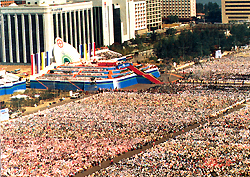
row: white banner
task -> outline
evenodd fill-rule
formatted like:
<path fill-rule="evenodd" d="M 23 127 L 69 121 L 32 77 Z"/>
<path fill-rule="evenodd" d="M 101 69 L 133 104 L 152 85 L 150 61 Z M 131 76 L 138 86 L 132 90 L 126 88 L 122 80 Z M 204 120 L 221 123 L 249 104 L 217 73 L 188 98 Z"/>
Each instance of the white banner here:
<path fill-rule="evenodd" d="M 8 108 L 4 108 L 6 109 L 1 109 L 0 112 L 0 121 L 10 120 L 9 119 L 9 117 Z"/>

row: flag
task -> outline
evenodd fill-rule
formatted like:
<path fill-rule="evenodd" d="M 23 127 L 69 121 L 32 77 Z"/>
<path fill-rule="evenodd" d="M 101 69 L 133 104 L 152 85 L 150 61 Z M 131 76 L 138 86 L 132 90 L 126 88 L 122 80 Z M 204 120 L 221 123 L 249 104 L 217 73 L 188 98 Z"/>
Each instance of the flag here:
<path fill-rule="evenodd" d="M 31 75 L 34 75 L 35 73 L 35 59 L 34 54 L 31 54 Z"/>
<path fill-rule="evenodd" d="M 90 60 L 91 56 L 91 43 L 89 43 L 88 46 L 88 57 Z"/>
<path fill-rule="evenodd" d="M 93 56 L 95 56 L 95 42 L 93 42 Z"/>
<path fill-rule="evenodd" d="M 84 51 L 84 59 L 87 60 L 87 44 L 85 44 Z"/>
<path fill-rule="evenodd" d="M 49 66 L 50 64 L 50 58 L 49 51 L 47 51 L 46 54 L 47 55 L 46 58 L 47 61 L 46 66 Z"/>
<path fill-rule="evenodd" d="M 45 69 L 45 52 L 42 52 L 41 55 L 41 59 L 42 67 L 41 68 L 42 70 Z"/>
<path fill-rule="evenodd" d="M 37 74 L 39 74 L 40 70 L 40 53 L 38 53 L 36 54 L 37 66 Z"/>
<path fill-rule="evenodd" d="M 81 44 L 80 43 L 79 48 L 80 57 L 83 58 L 83 45 Z"/>

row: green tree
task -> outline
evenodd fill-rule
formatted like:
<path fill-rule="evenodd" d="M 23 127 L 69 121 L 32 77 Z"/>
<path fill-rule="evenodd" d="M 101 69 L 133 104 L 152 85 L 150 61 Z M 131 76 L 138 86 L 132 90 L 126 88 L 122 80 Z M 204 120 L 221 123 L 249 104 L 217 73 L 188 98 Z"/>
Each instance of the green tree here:
<path fill-rule="evenodd" d="M 205 13 L 205 21 L 208 22 L 221 22 L 221 11 L 220 7 L 217 3 L 209 2 L 208 3 L 204 5 L 201 3 L 197 3 L 196 5 L 197 9 L 197 13 Z"/>
<path fill-rule="evenodd" d="M 196 12 L 199 13 L 204 13 L 204 8 L 202 3 L 197 3 L 196 6 Z"/>
<path fill-rule="evenodd" d="M 233 38 L 234 44 L 237 45 L 244 45 L 248 43 L 249 41 L 250 34 L 250 30 L 247 25 L 243 24 L 241 25 L 236 25 L 232 26 L 231 31 L 230 29 L 231 36 L 232 34 L 231 38 Z"/>
<path fill-rule="evenodd" d="M 165 34 L 168 36 L 175 35 L 177 30 L 173 28 L 170 28 L 166 30 Z"/>
<path fill-rule="evenodd" d="M 174 23 L 179 22 L 179 20 L 178 16 L 174 15 L 176 16 L 170 15 L 172 16 L 168 16 L 168 19 L 169 23 Z"/>

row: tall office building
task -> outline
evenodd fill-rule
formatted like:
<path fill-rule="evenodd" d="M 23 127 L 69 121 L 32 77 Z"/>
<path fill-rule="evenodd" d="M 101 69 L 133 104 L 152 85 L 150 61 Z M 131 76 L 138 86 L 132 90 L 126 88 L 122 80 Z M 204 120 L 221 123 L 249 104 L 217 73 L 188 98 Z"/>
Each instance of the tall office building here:
<path fill-rule="evenodd" d="M 113 8 L 112 1 L 102 0 L 92 0 L 93 6 L 93 14 L 94 30 L 96 45 L 97 47 L 104 46 L 108 46 L 113 44 L 114 42 L 114 36 L 113 17 Z"/>
<path fill-rule="evenodd" d="M 1 25 L 0 30 L 1 37 L 0 58 L 0 62 L 15 63 L 31 63 L 30 56 L 33 54 L 39 54 L 51 50 L 55 42 L 56 37 L 60 37 L 66 42 L 72 45 L 80 52 L 82 48 L 81 45 L 85 47 L 94 42 L 93 21 L 93 15 L 92 2 L 86 2 L 66 4 L 62 1 L 56 1 L 63 4 L 56 4 L 50 1 L 42 0 L 27 0 L 25 5 L 19 5 L 8 7 L 4 7 L 0 8 L 0 13 Z"/>
<path fill-rule="evenodd" d="M 123 43 L 122 42 L 122 29 L 121 14 L 120 5 L 116 4 L 117 5 L 113 4 L 113 14 L 114 30 L 114 43 L 119 44 Z"/>
<path fill-rule="evenodd" d="M 143 33 L 147 32 L 147 22 L 146 5 L 146 1 L 135 1 L 137 0 L 134 1 L 135 15 L 135 33 L 138 34 L 143 34 Z"/>
<path fill-rule="evenodd" d="M 129 40 L 133 38 L 135 38 L 135 34 L 139 34 L 147 32 L 146 19 L 146 1 L 138 0 L 131 0 L 127 1 L 121 0 L 113 0 L 114 4 L 114 26 L 115 42 L 122 43 Z"/>
<path fill-rule="evenodd" d="M 147 32 L 146 19 L 146 2 L 144 1 L 130 1 L 127 3 L 128 7 L 128 13 L 124 13 L 125 8 L 118 4 L 114 4 L 114 11 L 113 9 L 114 15 L 114 33 L 115 37 L 114 39 L 116 43 L 121 43 L 125 41 L 130 39 L 135 38 L 135 34 L 140 34 L 145 33 Z"/>
<path fill-rule="evenodd" d="M 249 22 L 250 20 L 250 0 L 221 0 L 222 18 L 222 23 L 239 22 Z"/>
<path fill-rule="evenodd" d="M 150 31 L 157 29 L 161 29 L 162 27 L 162 19 L 161 14 L 162 10 L 161 1 L 163 0 L 146 0 L 146 4 L 147 18 L 147 29 Z"/>
<path fill-rule="evenodd" d="M 188 19 L 186 18 L 196 17 L 196 0 L 162 0 L 162 18 L 166 18 L 169 16 L 176 16 L 179 18 Z"/>
<path fill-rule="evenodd" d="M 120 10 L 120 17 L 116 16 L 113 17 L 115 18 L 120 18 L 121 24 L 121 41 L 122 43 L 129 40 L 133 38 L 135 38 L 135 4 L 133 0 L 113 0 L 113 4 L 115 4 L 116 11 L 119 6 Z"/>
<path fill-rule="evenodd" d="M 94 33 L 95 41 L 97 46 L 106 46 L 111 45 L 114 43 L 122 43 L 136 37 L 135 34 L 139 34 L 143 32 L 147 32 L 146 19 L 146 2 L 142 0 L 113 0 L 109 1 L 105 0 L 91 0 L 93 3 L 93 9 Z M 84 0 L 74 0 L 74 2 L 80 2 Z"/>

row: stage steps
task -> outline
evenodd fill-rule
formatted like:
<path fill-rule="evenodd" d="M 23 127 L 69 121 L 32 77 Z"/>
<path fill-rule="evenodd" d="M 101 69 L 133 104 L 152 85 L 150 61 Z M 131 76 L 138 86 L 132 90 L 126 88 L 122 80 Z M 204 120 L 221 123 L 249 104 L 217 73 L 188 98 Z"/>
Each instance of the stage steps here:
<path fill-rule="evenodd" d="M 126 68 L 128 68 L 132 71 L 138 75 L 140 75 L 144 77 L 150 81 L 155 84 L 164 84 L 164 83 L 155 78 L 152 74 L 147 74 L 141 71 L 132 65 L 131 65 Z"/>

